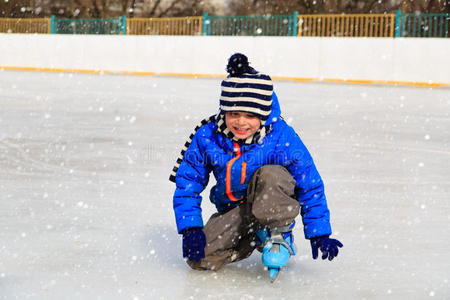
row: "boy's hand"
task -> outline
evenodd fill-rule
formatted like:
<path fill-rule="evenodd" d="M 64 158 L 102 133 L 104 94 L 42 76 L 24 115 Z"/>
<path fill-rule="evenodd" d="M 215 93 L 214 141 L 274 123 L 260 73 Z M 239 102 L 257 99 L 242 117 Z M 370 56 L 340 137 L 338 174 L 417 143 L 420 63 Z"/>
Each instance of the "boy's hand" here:
<path fill-rule="evenodd" d="M 320 237 L 313 238 L 310 240 L 312 251 L 313 259 L 316 259 L 318 256 L 318 249 L 320 249 L 322 253 L 322 259 L 326 259 L 327 257 L 331 261 L 335 256 L 336 258 L 339 252 L 339 248 L 337 247 L 343 247 L 343 245 L 339 240 L 335 239 L 330 239 L 329 236 L 322 236 Z"/>
<path fill-rule="evenodd" d="M 195 228 L 191 228 L 183 230 L 183 236 L 182 240 L 183 244 L 183 257 L 188 258 L 188 260 L 193 261 L 199 262 L 205 255 L 204 249 L 206 244 L 206 238 L 204 233 L 202 229 L 197 227 Z"/>

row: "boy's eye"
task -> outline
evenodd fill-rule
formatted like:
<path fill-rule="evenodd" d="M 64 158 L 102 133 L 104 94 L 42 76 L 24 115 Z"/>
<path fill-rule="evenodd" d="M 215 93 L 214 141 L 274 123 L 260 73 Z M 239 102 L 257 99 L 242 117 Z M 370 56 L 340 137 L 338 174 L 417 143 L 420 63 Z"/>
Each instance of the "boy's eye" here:
<path fill-rule="evenodd" d="M 232 118 L 233 117 L 237 118 L 243 116 L 247 118 L 253 118 L 257 117 L 255 115 L 251 113 L 235 112 L 229 112 L 229 114 Z"/>

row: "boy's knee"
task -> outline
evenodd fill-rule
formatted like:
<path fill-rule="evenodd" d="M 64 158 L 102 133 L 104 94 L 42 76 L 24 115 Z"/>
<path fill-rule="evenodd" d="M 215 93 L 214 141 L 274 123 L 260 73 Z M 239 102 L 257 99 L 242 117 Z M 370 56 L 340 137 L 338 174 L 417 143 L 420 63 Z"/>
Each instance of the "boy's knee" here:
<path fill-rule="evenodd" d="M 276 165 L 267 165 L 258 169 L 253 180 L 248 192 L 247 199 L 251 205 L 251 211 L 253 216 L 262 224 L 266 226 L 283 226 L 292 223 L 293 219 L 298 215 L 300 206 L 295 196 L 295 188 L 296 182 L 288 170 L 282 166 Z"/>
<path fill-rule="evenodd" d="M 198 262 L 187 260 L 186 259 L 186 264 L 187 262 L 188 266 L 195 270 L 201 271 L 205 270 L 209 270 L 205 266 L 200 263 L 202 262 Z"/>
<path fill-rule="evenodd" d="M 192 269 L 200 271 L 204 271 L 208 270 L 212 271 L 216 271 L 222 268 L 225 264 L 224 262 L 220 261 L 210 261 L 207 259 L 202 259 L 202 260 L 198 262 L 187 260 L 186 261 L 186 262 Z"/>
<path fill-rule="evenodd" d="M 287 169 L 282 166 L 278 165 L 267 165 L 260 167 L 257 171 L 258 179 L 258 183 L 267 183 L 272 184 L 276 183 L 280 184 L 280 182 L 284 182 L 283 186 L 285 186 L 294 189 L 295 187 L 295 180 Z"/>

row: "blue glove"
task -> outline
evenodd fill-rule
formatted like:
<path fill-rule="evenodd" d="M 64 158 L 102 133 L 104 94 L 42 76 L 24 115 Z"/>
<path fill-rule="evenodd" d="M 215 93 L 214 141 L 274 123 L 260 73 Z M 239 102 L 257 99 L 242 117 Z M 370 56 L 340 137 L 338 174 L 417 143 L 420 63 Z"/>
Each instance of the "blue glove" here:
<path fill-rule="evenodd" d="M 336 239 L 330 239 L 329 236 L 320 236 L 322 237 L 317 237 L 313 238 L 310 240 L 312 251 L 313 259 L 316 259 L 318 256 L 318 250 L 320 249 L 322 253 L 322 259 L 326 259 L 327 257 L 331 261 L 335 256 L 336 258 L 339 252 L 338 246 L 339 247 L 343 247 L 342 243 Z"/>
<path fill-rule="evenodd" d="M 204 258 L 205 258 L 205 254 L 204 250 L 206 243 L 206 238 L 204 233 L 201 228 L 195 227 L 197 228 L 190 228 L 183 231 L 182 243 L 183 251 L 183 257 L 188 258 L 188 260 L 197 262 Z"/>

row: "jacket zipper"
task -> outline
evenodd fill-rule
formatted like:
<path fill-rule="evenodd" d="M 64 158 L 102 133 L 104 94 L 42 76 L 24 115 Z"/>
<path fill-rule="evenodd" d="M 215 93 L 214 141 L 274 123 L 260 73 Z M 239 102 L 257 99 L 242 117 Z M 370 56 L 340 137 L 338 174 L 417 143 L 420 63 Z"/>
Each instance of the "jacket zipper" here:
<path fill-rule="evenodd" d="M 231 190 L 231 169 L 234 162 L 239 159 L 241 155 L 241 151 L 238 143 L 234 142 L 234 152 L 236 153 L 236 157 L 232 158 L 227 164 L 226 183 L 226 193 L 229 199 L 234 202 L 239 201 L 242 203 L 242 197 L 240 198 L 235 198 L 232 193 Z M 246 168 L 246 164 L 245 160 L 242 164 L 241 179 L 240 183 L 242 184 L 245 182 Z"/>
<path fill-rule="evenodd" d="M 246 175 L 246 166 L 247 162 L 245 161 L 242 162 L 241 171 L 241 180 L 240 184 L 244 184 L 245 183 Z"/>

